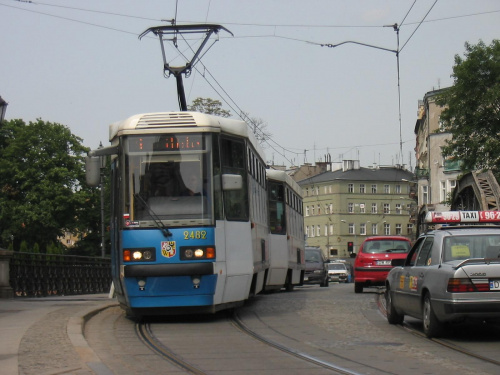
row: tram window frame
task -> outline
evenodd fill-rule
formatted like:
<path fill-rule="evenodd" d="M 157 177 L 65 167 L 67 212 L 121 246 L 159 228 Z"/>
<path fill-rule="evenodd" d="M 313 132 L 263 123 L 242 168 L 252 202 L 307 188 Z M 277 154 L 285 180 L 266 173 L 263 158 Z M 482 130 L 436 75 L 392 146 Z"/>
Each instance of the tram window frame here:
<path fill-rule="evenodd" d="M 224 209 L 226 219 L 230 221 L 249 221 L 249 201 L 248 192 L 247 173 L 248 165 L 247 160 L 244 160 L 247 155 L 245 141 L 241 139 L 225 136 L 221 136 L 220 142 L 221 168 L 223 174 L 237 174 L 241 176 L 243 181 L 242 189 L 236 190 L 223 191 Z"/>

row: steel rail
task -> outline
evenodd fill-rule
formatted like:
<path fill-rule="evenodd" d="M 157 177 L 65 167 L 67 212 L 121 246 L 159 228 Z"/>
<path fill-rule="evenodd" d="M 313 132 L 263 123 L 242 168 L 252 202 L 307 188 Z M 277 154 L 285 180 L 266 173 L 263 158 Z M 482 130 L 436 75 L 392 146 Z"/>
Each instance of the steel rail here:
<path fill-rule="evenodd" d="M 467 349 L 461 347 L 446 340 L 437 338 L 427 338 L 424 333 L 414 328 L 407 323 L 403 322 L 403 323 L 397 325 L 409 333 L 422 338 L 425 340 L 431 341 L 439 345 L 447 348 L 454 351 L 468 356 L 477 359 L 499 366 L 500 366 L 500 361 L 490 358 L 484 356 L 476 353 Z M 379 307 L 380 312 L 386 317 L 387 313 L 384 299 L 384 294 L 379 294 L 377 297 L 377 303 Z"/>
<path fill-rule="evenodd" d="M 333 371 L 338 374 L 347 375 L 361 375 L 360 373 L 356 372 L 337 366 L 333 364 L 314 357 L 270 340 L 259 334 L 253 331 L 244 324 L 238 315 L 235 312 L 231 318 L 232 324 L 241 331 L 259 341 L 267 345 L 287 354 L 295 357 L 299 359 L 307 362 L 312 363 L 323 368 Z"/>
<path fill-rule="evenodd" d="M 187 371 L 192 374 L 197 375 L 206 375 L 206 373 L 199 369 L 193 366 L 187 362 L 182 358 L 174 353 L 166 347 L 159 341 L 156 338 L 151 330 L 151 324 L 147 323 L 140 322 L 135 324 L 135 329 L 136 333 L 139 338 L 146 346 L 156 353 L 162 358 L 175 365 Z"/>

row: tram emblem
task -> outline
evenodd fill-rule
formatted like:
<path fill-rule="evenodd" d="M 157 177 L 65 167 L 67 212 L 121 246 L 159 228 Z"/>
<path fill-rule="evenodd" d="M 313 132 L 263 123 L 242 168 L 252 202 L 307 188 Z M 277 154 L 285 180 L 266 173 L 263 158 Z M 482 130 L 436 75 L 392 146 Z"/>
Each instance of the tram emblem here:
<path fill-rule="evenodd" d="M 161 244 L 161 250 L 162 256 L 167 257 L 165 258 L 170 258 L 176 255 L 176 242 L 174 241 L 162 241 Z"/>

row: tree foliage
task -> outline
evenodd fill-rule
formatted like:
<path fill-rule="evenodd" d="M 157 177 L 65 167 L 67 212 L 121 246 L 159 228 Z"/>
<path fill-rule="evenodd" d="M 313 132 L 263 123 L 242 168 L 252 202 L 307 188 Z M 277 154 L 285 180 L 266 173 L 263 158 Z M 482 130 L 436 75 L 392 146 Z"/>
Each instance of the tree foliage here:
<path fill-rule="evenodd" d="M 57 123 L 45 122 L 40 119 L 28 124 L 19 119 L 2 122 L 0 131 L 0 246 L 6 247 L 14 238 L 14 249 L 18 250 L 22 241 L 28 244 L 29 249 L 36 245 L 43 251 L 51 244 L 57 243 L 57 238 L 65 231 L 84 233 L 92 225 L 93 215 L 86 210 L 90 207 L 98 205 L 99 196 L 97 190 L 93 190 L 85 185 L 84 158 L 88 150 L 81 143 L 81 139 L 71 133 L 67 127 Z"/>
<path fill-rule="evenodd" d="M 188 106 L 188 110 L 191 111 L 199 112 L 207 114 L 215 115 L 223 117 L 230 117 L 231 115 L 230 111 L 222 109 L 222 104 L 219 100 L 215 100 L 210 98 L 204 98 L 198 97 L 192 101 L 192 104 Z"/>
<path fill-rule="evenodd" d="M 461 159 L 463 171 L 491 169 L 498 178 L 500 172 L 500 66 L 500 40 L 494 40 L 488 47 L 481 40 L 477 45 L 465 44 L 465 58 L 455 55 L 455 63 L 452 76 L 454 80 L 453 86 L 443 92 L 438 98 L 437 103 L 445 108 L 441 115 L 441 119 L 443 130 L 452 133 L 452 138 L 443 149 L 443 155 Z"/>

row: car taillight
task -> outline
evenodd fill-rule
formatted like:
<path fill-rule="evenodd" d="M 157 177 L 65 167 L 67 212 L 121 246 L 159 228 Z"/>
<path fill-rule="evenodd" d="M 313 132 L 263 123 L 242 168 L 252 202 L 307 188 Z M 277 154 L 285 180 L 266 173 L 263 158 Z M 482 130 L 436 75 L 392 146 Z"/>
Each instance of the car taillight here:
<path fill-rule="evenodd" d="M 474 292 L 490 291 L 489 283 L 488 279 L 476 279 L 474 280 L 462 278 L 450 278 L 448 281 L 447 291 L 451 293 Z"/>

